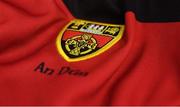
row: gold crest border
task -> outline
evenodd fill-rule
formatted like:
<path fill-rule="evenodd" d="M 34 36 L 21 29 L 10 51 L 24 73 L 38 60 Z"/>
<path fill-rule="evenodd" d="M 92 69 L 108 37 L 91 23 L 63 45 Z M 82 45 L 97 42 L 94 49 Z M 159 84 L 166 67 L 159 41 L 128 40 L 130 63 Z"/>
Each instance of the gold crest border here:
<path fill-rule="evenodd" d="M 122 37 L 124 32 L 125 26 L 123 25 L 111 24 L 103 23 L 92 21 L 83 20 L 79 19 L 75 19 L 71 21 L 70 21 L 62 30 L 58 35 L 56 41 L 56 46 L 59 53 L 66 61 L 70 62 L 74 62 L 86 60 L 92 58 L 101 54 L 108 50 L 110 48 L 118 42 Z M 82 21 L 94 23 L 105 25 L 116 25 L 121 27 L 121 29 L 118 35 L 116 36 L 118 37 L 116 37 L 107 44 L 95 52 L 87 55 L 86 56 L 82 56 L 78 58 L 69 58 L 63 50 L 62 48 L 61 41 L 63 35 L 69 25 L 73 22 L 75 21 Z"/>

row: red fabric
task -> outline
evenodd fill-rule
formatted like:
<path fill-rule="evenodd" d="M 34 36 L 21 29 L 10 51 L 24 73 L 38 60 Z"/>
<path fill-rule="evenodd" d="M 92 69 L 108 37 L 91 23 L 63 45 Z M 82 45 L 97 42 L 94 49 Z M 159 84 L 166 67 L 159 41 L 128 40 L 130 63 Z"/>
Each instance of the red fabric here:
<path fill-rule="evenodd" d="M 136 20 L 134 13 L 130 12 L 127 12 L 125 17 L 126 21 L 125 25 L 126 29 L 124 36 L 119 42 L 103 54 L 84 61 L 69 63 L 64 60 L 58 52 L 55 44 L 57 35 L 62 28 L 73 18 L 60 0 L 54 1 L 56 0 L 1 0 L 0 3 L 0 105 L 180 105 L 180 49 L 179 51 L 180 42 L 180 22 L 164 23 L 143 23 Z M 88 73 L 88 76 L 79 76 L 66 73 L 58 76 L 58 72 L 64 67 L 69 67 L 68 69 L 75 72 L 79 71 Z M 43 73 L 39 70 L 44 70 L 55 71 L 51 74 Z M 42 67 L 37 68 L 40 63 Z M 41 63 L 45 62 L 43 67 Z"/>

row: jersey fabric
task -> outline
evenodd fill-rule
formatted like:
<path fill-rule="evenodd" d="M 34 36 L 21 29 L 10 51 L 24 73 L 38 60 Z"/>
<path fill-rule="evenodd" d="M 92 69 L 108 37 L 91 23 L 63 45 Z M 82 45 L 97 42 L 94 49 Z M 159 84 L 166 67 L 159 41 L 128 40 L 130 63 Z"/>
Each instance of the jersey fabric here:
<path fill-rule="evenodd" d="M 1 0 L 0 3 L 0 105 L 180 105 L 180 49 L 180 15 L 179 0 L 172 0 L 168 1 L 160 0 L 146 0 L 142 1 L 134 0 L 51 0 Z M 56 39 L 60 31 L 73 19 L 80 19 L 106 23 L 109 23 L 125 25 L 125 31 L 121 40 L 120 40 L 108 50 L 97 56 L 83 61 L 71 62 L 66 61 L 58 52 L 56 45 Z"/>

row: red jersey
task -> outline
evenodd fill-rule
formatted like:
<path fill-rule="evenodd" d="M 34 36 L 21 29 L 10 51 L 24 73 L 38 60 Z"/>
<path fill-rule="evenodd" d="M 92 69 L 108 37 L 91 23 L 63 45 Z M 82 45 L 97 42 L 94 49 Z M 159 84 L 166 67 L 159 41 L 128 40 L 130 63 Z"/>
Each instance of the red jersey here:
<path fill-rule="evenodd" d="M 178 0 L 169 1 L 155 0 L 135 1 L 127 0 L 104 0 L 95 1 L 87 0 L 82 1 L 77 0 L 2 0 L 0 2 L 0 105 L 180 105 L 180 40 L 180 10 Z"/>

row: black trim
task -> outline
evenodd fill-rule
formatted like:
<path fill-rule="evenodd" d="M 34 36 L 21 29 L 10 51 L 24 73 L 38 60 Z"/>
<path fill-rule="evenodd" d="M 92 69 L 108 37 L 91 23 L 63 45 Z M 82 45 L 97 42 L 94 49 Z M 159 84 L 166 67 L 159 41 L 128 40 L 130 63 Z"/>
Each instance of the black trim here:
<path fill-rule="evenodd" d="M 64 0 L 64 2 L 69 9 L 75 17 L 82 19 L 90 20 L 95 21 L 101 22 L 114 23 L 123 23 L 124 21 L 124 12 L 123 4 L 121 0 L 89 0 Z"/>
<path fill-rule="evenodd" d="M 69 9 L 75 17 L 82 19 L 97 21 L 101 22 L 114 23 L 118 23 L 123 24 L 124 22 L 124 18 L 125 12 L 129 11 L 133 11 L 135 14 L 138 21 L 145 22 L 175 22 L 180 21 L 180 0 L 64 0 L 64 2 Z"/>
<path fill-rule="evenodd" d="M 125 0 L 126 2 L 125 1 L 126 6 L 126 10 L 131 11 L 133 11 L 135 13 L 137 20 L 144 22 L 175 22 L 180 21 L 180 0 Z"/>

